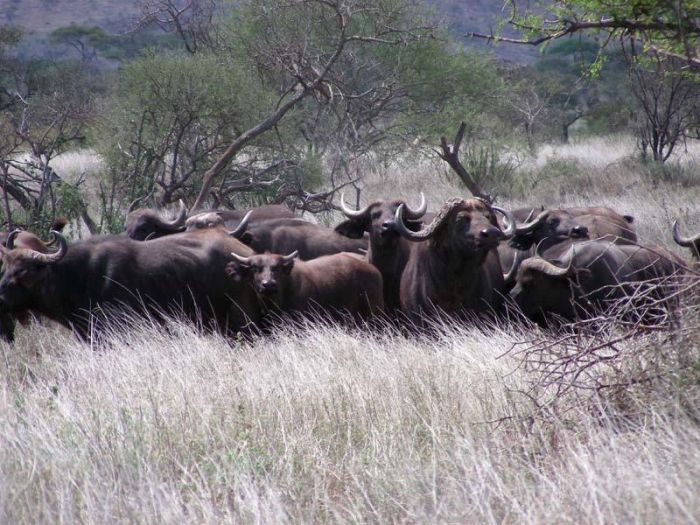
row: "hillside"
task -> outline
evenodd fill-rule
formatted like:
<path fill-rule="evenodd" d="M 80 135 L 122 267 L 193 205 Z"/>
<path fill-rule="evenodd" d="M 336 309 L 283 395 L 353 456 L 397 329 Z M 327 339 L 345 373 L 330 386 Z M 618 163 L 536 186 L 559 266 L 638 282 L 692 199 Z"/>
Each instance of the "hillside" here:
<path fill-rule="evenodd" d="M 48 48 L 47 37 L 53 30 L 73 24 L 84 26 L 99 26 L 109 33 L 116 34 L 124 33 L 133 27 L 140 14 L 140 6 L 143 0 L 75 0 L 3 0 L 0 4 L 0 25 L 10 24 L 19 26 L 25 29 L 32 54 L 44 54 Z M 489 32 L 494 27 L 502 11 L 502 3 L 491 0 L 426 0 L 429 4 L 433 5 L 446 24 L 458 34 L 473 31 Z M 533 48 L 510 45 L 489 46 L 482 41 L 466 39 L 464 44 L 484 49 L 490 47 L 501 58 L 511 62 L 526 63 L 534 61 L 538 55 L 537 50 Z"/>

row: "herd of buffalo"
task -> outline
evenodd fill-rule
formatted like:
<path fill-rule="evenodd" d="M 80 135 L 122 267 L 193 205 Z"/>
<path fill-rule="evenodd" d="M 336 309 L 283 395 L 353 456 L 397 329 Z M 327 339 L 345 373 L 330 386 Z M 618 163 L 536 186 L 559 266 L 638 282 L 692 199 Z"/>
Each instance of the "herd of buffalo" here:
<path fill-rule="evenodd" d="M 270 205 L 243 211 L 220 210 L 189 214 L 181 202 L 178 216 L 166 221 L 155 210 L 141 209 L 128 212 L 125 234 L 93 237 L 69 244 L 60 232 L 65 222 L 55 223 L 52 246 L 29 232 L 16 230 L 1 235 L 0 330 L 4 339 L 13 341 L 15 321 L 44 316 L 69 328 L 87 340 L 128 311 L 162 320 L 167 316 L 184 316 L 204 327 L 231 334 L 269 328 L 283 314 L 317 313 L 343 320 L 362 321 L 375 316 L 419 326 L 437 312 L 455 316 L 498 316 L 515 310 L 541 325 L 589 317 L 643 284 L 697 270 L 666 249 L 639 242 L 632 218 L 605 207 L 552 209 L 536 208 L 505 210 L 480 199 L 451 198 L 435 213 L 429 213 L 423 195 L 416 209 L 401 200 L 378 200 L 359 210 L 349 208 L 341 197 L 340 206 L 347 219 L 331 229 L 306 221 L 284 206 Z M 700 252 L 700 234 L 686 238 L 674 222 L 672 235 L 679 245 L 690 248 L 697 269 Z M 658 300 L 663 300 L 663 286 L 652 286 Z"/>

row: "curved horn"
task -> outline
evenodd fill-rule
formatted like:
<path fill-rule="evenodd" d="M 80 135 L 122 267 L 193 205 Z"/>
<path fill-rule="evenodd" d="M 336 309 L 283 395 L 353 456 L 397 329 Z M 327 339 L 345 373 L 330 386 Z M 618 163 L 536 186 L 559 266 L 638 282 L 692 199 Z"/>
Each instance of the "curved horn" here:
<path fill-rule="evenodd" d="M 48 254 L 44 254 L 33 250 L 27 250 L 32 258 L 41 262 L 48 264 L 60 261 L 66 254 L 68 249 L 68 245 L 67 241 L 60 232 L 53 230 L 51 232 L 54 242 L 58 244 L 59 248 L 57 252 Z"/>
<path fill-rule="evenodd" d="M 685 237 L 680 234 L 679 225 L 677 220 L 674 220 L 673 225 L 673 237 L 675 242 L 679 245 L 685 247 L 694 247 L 700 240 L 700 233 L 692 237 Z M 9 247 L 9 237 L 8 239 L 8 249 Z"/>
<path fill-rule="evenodd" d="M 543 210 L 532 220 L 528 222 L 528 221 L 522 224 L 516 224 L 514 234 L 523 234 L 531 232 L 534 228 L 538 226 L 546 217 L 548 213 L 548 210 Z"/>
<path fill-rule="evenodd" d="M 248 257 L 241 256 L 235 253 L 236 252 L 231 252 L 231 254 L 235 260 L 239 263 L 243 265 L 249 265 L 250 263 L 250 258 Z"/>
<path fill-rule="evenodd" d="M 398 233 L 403 237 L 411 241 L 420 242 L 429 239 L 434 233 L 435 229 L 425 228 L 418 232 L 414 232 L 407 228 L 403 221 L 403 211 L 406 204 L 402 203 L 398 207 L 395 213 L 395 227 Z"/>
<path fill-rule="evenodd" d="M 344 193 L 341 193 L 340 206 L 343 213 L 349 218 L 354 219 L 358 219 L 363 217 L 368 211 L 371 205 L 371 204 L 360 210 L 353 210 L 347 207 L 344 200 Z"/>
<path fill-rule="evenodd" d="M 241 220 L 238 226 L 227 234 L 237 239 L 244 233 L 248 225 L 251 216 L 254 210 L 249 210 Z"/>
<path fill-rule="evenodd" d="M 422 217 L 426 213 L 427 209 L 427 204 L 423 191 L 420 194 L 421 199 L 419 207 L 416 210 L 410 209 L 406 203 L 405 210 L 405 216 L 407 219 L 416 220 Z"/>
<path fill-rule="evenodd" d="M 521 265 L 528 257 L 527 251 L 517 250 L 514 257 L 510 268 L 507 273 L 503 274 L 505 290 L 509 290 L 513 288 L 516 283 L 516 279 L 518 270 Z"/>
<path fill-rule="evenodd" d="M 446 219 L 450 211 L 464 202 L 461 198 L 454 198 L 447 201 L 436 215 L 431 223 L 421 230 L 417 232 L 412 231 L 406 227 L 403 221 L 403 211 L 405 207 L 403 203 L 399 205 L 395 213 L 395 226 L 397 231 L 400 235 L 408 240 L 415 242 L 420 242 L 431 238 L 436 232 L 438 228 Z"/>
<path fill-rule="evenodd" d="M 540 272 L 546 275 L 557 278 L 563 278 L 570 275 L 573 265 L 573 256 L 565 268 L 560 267 L 547 260 L 540 257 L 536 257 L 523 262 L 523 266 Z"/>
<path fill-rule="evenodd" d="M 171 221 L 162 221 L 162 226 L 169 229 L 181 229 L 185 224 L 187 218 L 187 214 L 188 210 L 181 198 L 179 201 L 179 208 L 177 217 Z"/>
<path fill-rule="evenodd" d="M 133 212 L 137 207 L 143 198 L 144 197 L 138 197 L 130 203 L 127 210 L 127 214 Z"/>
<path fill-rule="evenodd" d="M 18 234 L 22 231 L 22 230 L 18 228 L 9 233 L 6 242 L 6 247 L 9 251 L 10 250 L 14 249 L 14 242 Z"/>
<path fill-rule="evenodd" d="M 516 222 L 512 214 L 506 210 L 500 207 L 491 205 L 491 209 L 501 214 L 502 214 L 505 220 L 505 228 L 506 229 L 502 230 L 504 237 L 508 239 L 513 237 L 516 231 Z"/>
<path fill-rule="evenodd" d="M 282 257 L 283 261 L 286 262 L 290 261 L 298 257 L 298 250 L 295 250 L 295 251 L 288 255 Z"/>

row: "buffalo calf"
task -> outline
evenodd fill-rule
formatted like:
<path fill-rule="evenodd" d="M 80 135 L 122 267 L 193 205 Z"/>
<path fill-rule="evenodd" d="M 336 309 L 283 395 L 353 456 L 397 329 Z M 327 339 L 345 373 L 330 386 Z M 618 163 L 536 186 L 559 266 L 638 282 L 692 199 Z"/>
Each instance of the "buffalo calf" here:
<path fill-rule="evenodd" d="M 366 319 L 383 311 L 382 277 L 377 269 L 355 254 L 341 253 L 321 257 L 308 261 L 299 261 L 297 251 L 287 256 L 268 253 L 246 257 L 232 252 L 234 260 L 227 265 L 226 271 L 233 280 L 249 282 L 262 299 L 268 310 L 287 313 L 327 313 L 338 320 L 349 314 L 355 319 Z"/>

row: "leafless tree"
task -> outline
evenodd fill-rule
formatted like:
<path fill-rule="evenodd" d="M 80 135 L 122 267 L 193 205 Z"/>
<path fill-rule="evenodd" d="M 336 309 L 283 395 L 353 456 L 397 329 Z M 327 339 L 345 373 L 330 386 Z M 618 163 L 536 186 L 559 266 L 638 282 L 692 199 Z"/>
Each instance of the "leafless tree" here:
<path fill-rule="evenodd" d="M 685 140 L 687 132 L 700 124 L 700 116 L 697 111 L 700 98 L 700 90 L 696 78 L 690 76 L 680 68 L 674 59 L 655 57 L 639 58 L 633 41 L 629 47 L 630 79 L 630 87 L 638 106 L 637 133 L 642 154 L 645 158 L 650 155 L 654 161 L 661 162 L 667 161 L 678 145 Z"/>

